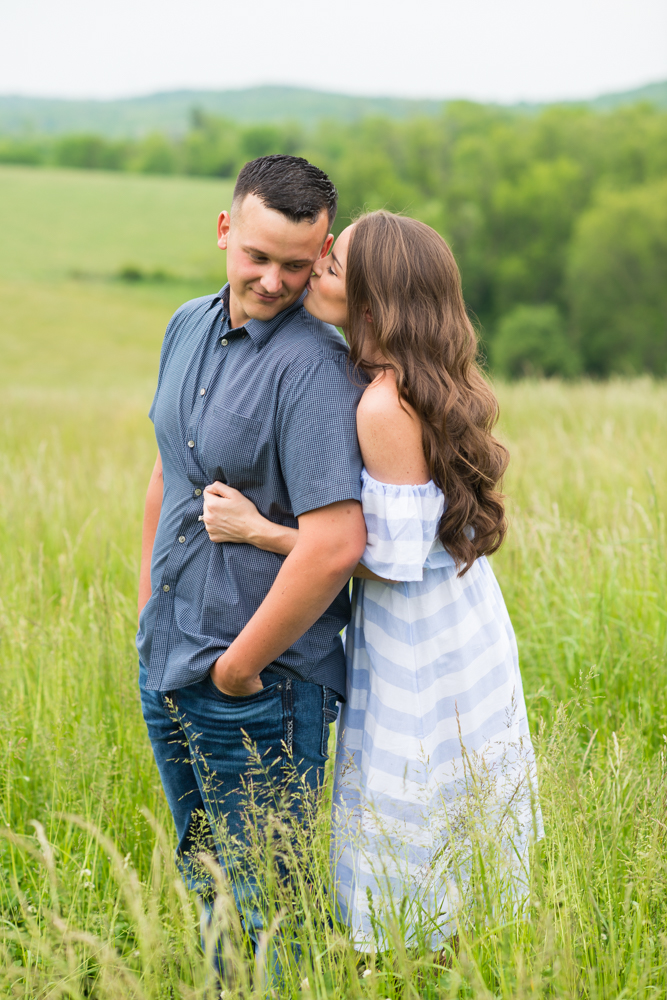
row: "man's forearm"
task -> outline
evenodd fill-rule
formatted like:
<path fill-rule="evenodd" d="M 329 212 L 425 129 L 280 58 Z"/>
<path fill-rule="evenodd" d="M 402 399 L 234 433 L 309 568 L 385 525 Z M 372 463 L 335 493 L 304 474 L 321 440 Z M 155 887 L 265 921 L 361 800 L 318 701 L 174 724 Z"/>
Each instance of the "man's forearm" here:
<path fill-rule="evenodd" d="M 324 574 L 317 554 L 295 548 L 285 561 L 269 593 L 256 613 L 224 655 L 224 668 L 250 675 L 258 673 L 288 648 L 320 617 L 350 577 L 353 566 Z"/>
<path fill-rule="evenodd" d="M 153 547 L 161 510 L 163 491 L 163 479 L 161 458 L 159 452 L 150 480 L 146 496 L 142 536 L 142 545 L 138 600 L 138 609 L 139 615 L 151 595 L 151 579 L 150 572 Z"/>
<path fill-rule="evenodd" d="M 255 676 L 295 642 L 321 616 L 350 577 L 365 546 L 366 532 L 360 505 L 354 501 L 331 505 L 335 509 L 328 520 L 328 508 L 306 515 L 306 531 L 300 518 L 300 529 L 295 547 L 285 560 L 272 587 L 254 616 L 215 665 L 212 675 L 214 682 L 231 693 L 240 693 L 233 688 L 236 680 Z"/>

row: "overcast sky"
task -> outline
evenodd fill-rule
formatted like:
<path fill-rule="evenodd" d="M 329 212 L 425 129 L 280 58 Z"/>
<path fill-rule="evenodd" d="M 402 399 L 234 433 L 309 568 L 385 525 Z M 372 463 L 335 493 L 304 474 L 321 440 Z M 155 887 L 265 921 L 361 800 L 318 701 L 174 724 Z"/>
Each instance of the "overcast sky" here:
<path fill-rule="evenodd" d="M 0 0 L 0 93 L 77 97 L 116 97 L 183 88 L 223 89 L 263 83 L 285 83 L 353 93 L 512 101 L 587 97 L 667 78 L 667 1 L 658 0 L 331 0 L 307 3 L 302 0 L 118 0 L 105 3 L 83 0 Z"/>

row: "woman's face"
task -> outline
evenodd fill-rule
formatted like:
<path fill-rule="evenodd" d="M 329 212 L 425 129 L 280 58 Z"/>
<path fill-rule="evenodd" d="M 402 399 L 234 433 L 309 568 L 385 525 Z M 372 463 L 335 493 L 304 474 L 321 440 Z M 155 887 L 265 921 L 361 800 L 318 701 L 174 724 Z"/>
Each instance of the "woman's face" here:
<path fill-rule="evenodd" d="M 320 320 L 340 327 L 345 325 L 347 313 L 345 278 L 348 247 L 353 224 L 342 232 L 335 243 L 330 254 L 326 257 L 315 261 L 312 275 L 307 285 L 307 294 L 303 304 L 308 312 Z"/>

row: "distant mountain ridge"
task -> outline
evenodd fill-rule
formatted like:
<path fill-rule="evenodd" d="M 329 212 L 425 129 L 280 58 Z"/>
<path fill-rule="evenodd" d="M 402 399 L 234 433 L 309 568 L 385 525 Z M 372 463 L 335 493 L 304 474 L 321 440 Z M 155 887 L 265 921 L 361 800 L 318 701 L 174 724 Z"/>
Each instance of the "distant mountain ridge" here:
<path fill-rule="evenodd" d="M 323 119 L 351 121 L 372 115 L 401 119 L 418 115 L 436 115 L 448 101 L 355 96 L 284 86 L 258 86 L 239 90 L 207 91 L 184 90 L 116 100 L 72 100 L 0 95 L 0 134 L 88 132 L 113 137 L 139 136 L 154 130 L 175 134 L 183 133 L 187 129 L 193 108 L 247 124 L 293 120 L 307 127 Z M 645 100 L 667 109 L 667 80 L 624 92 L 606 94 L 592 100 L 559 103 L 580 104 L 602 111 Z M 522 103 L 512 106 L 517 110 L 536 111 L 547 105 Z"/>

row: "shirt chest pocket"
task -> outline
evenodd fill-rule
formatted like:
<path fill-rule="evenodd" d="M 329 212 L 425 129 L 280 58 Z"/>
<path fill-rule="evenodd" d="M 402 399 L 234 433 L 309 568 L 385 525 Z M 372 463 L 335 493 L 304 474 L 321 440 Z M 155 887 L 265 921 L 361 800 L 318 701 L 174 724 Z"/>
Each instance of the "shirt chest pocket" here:
<path fill-rule="evenodd" d="M 256 459 L 261 427 L 261 421 L 238 414 L 217 404 L 207 413 L 202 421 L 200 438 L 199 457 L 212 481 L 217 479 L 237 489 L 241 489 L 253 485 L 257 479 Z"/>

